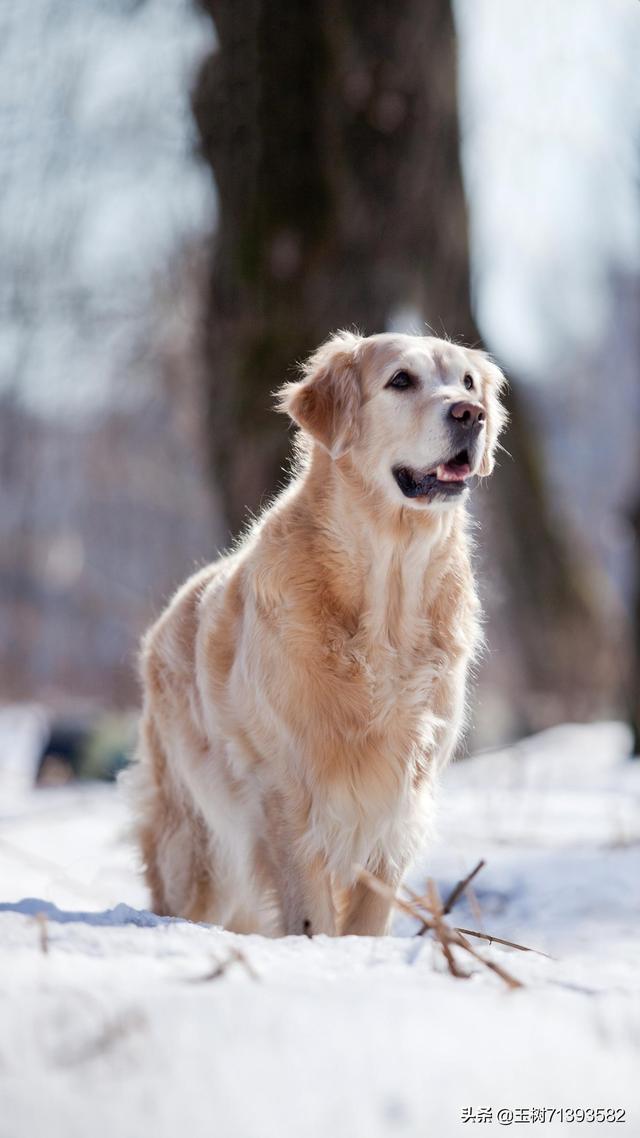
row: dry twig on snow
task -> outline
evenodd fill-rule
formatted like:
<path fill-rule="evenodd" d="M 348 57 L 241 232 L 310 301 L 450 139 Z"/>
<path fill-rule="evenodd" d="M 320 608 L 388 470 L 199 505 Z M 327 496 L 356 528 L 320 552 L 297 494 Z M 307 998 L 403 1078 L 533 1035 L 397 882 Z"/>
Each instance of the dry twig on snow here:
<path fill-rule="evenodd" d="M 227 956 L 224 960 L 216 962 L 210 971 L 201 976 L 191 977 L 191 982 L 198 983 L 213 981 L 223 976 L 230 968 L 233 964 L 240 964 L 245 970 L 252 980 L 260 980 L 258 975 L 243 952 L 238 949 L 232 948 Z"/>
<path fill-rule="evenodd" d="M 429 877 L 427 884 L 427 892 L 423 897 L 403 885 L 407 898 L 398 897 L 394 890 L 362 867 L 358 867 L 358 878 L 373 891 L 391 900 L 394 906 L 421 922 L 421 926 L 416 935 L 430 934 L 439 944 L 450 972 L 457 978 L 468 978 L 470 974 L 460 967 L 453 948 L 461 949 L 485 967 L 495 973 L 513 990 L 524 985 L 504 967 L 480 954 L 469 942 L 468 937 L 474 937 L 525 952 L 534 952 L 544 956 L 549 955 L 535 949 L 474 930 L 459 928 L 450 924 L 446 917 L 485 863 L 482 859 L 468 875 L 457 884 L 443 904 L 435 881 Z"/>
<path fill-rule="evenodd" d="M 38 927 L 40 951 L 46 955 L 49 950 L 49 938 L 48 923 L 46 913 L 40 912 L 34 915 L 34 919 Z"/>

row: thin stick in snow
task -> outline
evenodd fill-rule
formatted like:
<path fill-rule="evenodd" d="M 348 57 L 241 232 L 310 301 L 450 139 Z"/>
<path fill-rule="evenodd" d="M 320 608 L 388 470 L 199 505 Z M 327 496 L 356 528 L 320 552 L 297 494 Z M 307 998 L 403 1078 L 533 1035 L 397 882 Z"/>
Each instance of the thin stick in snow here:
<path fill-rule="evenodd" d="M 541 950 L 527 946 L 492 935 L 484 933 L 479 931 L 456 927 L 457 932 L 466 936 L 470 936 L 485 940 L 490 944 L 493 943 L 500 944 L 523 952 L 527 952 L 542 956 L 548 959 L 555 959 L 552 955 Z"/>
<path fill-rule="evenodd" d="M 217 961 L 210 971 L 201 976 L 191 978 L 191 982 L 197 983 L 214 981 L 222 977 L 230 968 L 235 963 L 242 965 L 249 976 L 254 980 L 259 980 L 260 978 L 248 960 L 244 953 L 237 949 L 233 948 L 225 959 L 221 961 Z"/>
<path fill-rule="evenodd" d="M 444 904 L 442 912 L 446 915 L 451 911 L 466 888 L 485 865 L 486 863 L 484 859 L 480 859 L 477 864 L 465 878 L 459 881 L 450 894 Z"/>
<path fill-rule="evenodd" d="M 450 925 L 445 919 L 444 908 L 434 881 L 429 879 L 427 885 L 428 891 L 426 897 L 420 897 L 407 887 L 404 887 L 409 896 L 408 900 L 398 897 L 392 888 L 362 867 L 356 867 L 359 879 L 373 891 L 387 898 L 398 908 L 421 921 L 420 935 L 431 932 L 440 945 L 451 974 L 457 978 L 467 978 L 469 974 L 460 968 L 452 951 L 453 947 L 460 947 L 486 968 L 494 972 L 512 989 L 523 987 L 522 982 L 513 976 L 502 966 L 480 954 L 466 939 L 465 932 Z M 509 947 L 515 947 L 527 951 L 536 951 L 511 943 Z M 479 934 L 482 939 L 492 939 L 498 942 L 500 938 L 491 938 L 486 934 Z M 482 866 L 478 866 L 468 880 L 477 873 Z M 467 930 L 468 935 L 474 935 L 471 930 Z"/>

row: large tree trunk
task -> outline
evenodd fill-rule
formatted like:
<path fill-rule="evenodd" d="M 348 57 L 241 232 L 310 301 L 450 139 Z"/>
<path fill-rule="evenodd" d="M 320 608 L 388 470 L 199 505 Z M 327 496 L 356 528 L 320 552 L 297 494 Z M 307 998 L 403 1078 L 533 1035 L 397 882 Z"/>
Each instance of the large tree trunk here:
<path fill-rule="evenodd" d="M 373 0 L 364 7 L 355 0 L 307 0 L 199 0 L 215 22 L 220 47 L 203 67 L 193 101 L 204 156 L 213 169 L 219 192 L 220 215 L 212 273 L 207 349 L 212 463 L 232 531 L 278 484 L 287 447 L 282 422 L 273 414 L 271 394 L 292 366 L 336 328 L 355 325 L 367 334 L 385 329 L 396 313 L 409 310 L 430 323 L 433 332 L 479 344 L 470 304 L 466 213 L 459 157 L 455 33 L 450 5 L 444 0 Z M 492 492 L 493 540 L 501 553 L 509 633 L 522 664 L 520 724 L 532 727 L 527 690 L 583 693 L 597 655 L 590 599 L 548 514 L 533 433 L 514 387 L 511 393 L 511 429 L 505 446 L 515 455 L 497 474 Z"/>
<path fill-rule="evenodd" d="M 635 505 L 631 518 L 631 522 L 634 539 L 634 594 L 632 600 L 631 625 L 631 669 L 629 697 L 629 719 L 632 731 L 633 749 L 633 754 L 640 758 L 640 498 Z"/>
<path fill-rule="evenodd" d="M 481 493 L 483 576 L 490 592 L 488 606 L 494 644 L 499 641 L 501 652 L 487 663 L 494 673 L 494 681 L 511 702 L 511 730 L 516 734 L 541 729 L 563 720 L 585 721 L 615 711 L 621 684 L 618 614 L 610 603 L 603 575 L 594 568 L 593 555 L 579 543 L 566 521 L 555 514 L 545 478 L 545 457 L 533 409 L 519 385 L 512 382 L 506 398 L 511 421 L 503 439 L 504 450 L 485 494 Z"/>
<path fill-rule="evenodd" d="M 220 222 L 213 270 L 209 348 L 212 457 L 233 530 L 278 482 L 287 444 L 282 425 L 271 412 L 271 393 L 292 365 L 336 328 L 355 325 L 367 333 L 384 329 L 394 310 L 410 305 L 452 336 L 477 339 L 469 307 L 466 220 L 459 161 L 454 30 L 449 5 L 439 0 L 373 0 L 365 10 L 354 0 L 297 4 L 287 0 L 202 0 L 215 22 L 221 48 L 203 68 L 193 102 L 205 156 L 213 168 L 220 197 Z"/>

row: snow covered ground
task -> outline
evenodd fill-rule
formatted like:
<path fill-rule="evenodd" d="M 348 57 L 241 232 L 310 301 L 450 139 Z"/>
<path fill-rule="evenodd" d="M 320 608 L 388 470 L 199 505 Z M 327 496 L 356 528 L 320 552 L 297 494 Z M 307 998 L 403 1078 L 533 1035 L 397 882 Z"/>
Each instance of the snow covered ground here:
<path fill-rule="evenodd" d="M 628 736 L 618 724 L 558 728 L 501 753 L 482 755 L 451 767 L 441 788 L 439 837 L 411 878 L 417 889 L 433 874 L 443 894 L 483 856 L 488 863 L 476 880 L 477 906 L 455 908 L 457 922 L 542 949 L 553 959 L 497 948 L 482 949 L 526 984 L 510 992 L 495 975 L 479 967 L 469 980 L 456 980 L 447 973 L 437 946 L 413 937 L 410 919 L 399 917 L 395 936 L 379 940 L 244 937 L 150 915 L 124 835 L 125 816 L 115 790 L 104 786 L 29 792 L 13 777 L 0 786 L 0 1138 L 137 1138 L 188 1135 L 192 1138 L 393 1138 L 447 1138 L 478 1126 L 463 1114 L 491 1107 L 492 1128 L 512 1124 L 525 1132 L 640 1135 L 640 764 L 627 760 Z M 553 1108 L 611 1108 L 626 1112 L 624 1125 L 549 1119 Z M 242 958 L 216 972 L 238 950 Z"/>

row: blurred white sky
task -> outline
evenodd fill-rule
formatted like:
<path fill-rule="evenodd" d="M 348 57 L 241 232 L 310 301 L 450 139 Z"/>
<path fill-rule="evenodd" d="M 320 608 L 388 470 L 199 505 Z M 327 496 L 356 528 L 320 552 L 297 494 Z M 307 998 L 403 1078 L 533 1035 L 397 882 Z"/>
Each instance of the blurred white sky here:
<path fill-rule="evenodd" d="M 640 254 L 640 1 L 632 0 L 454 0 L 460 43 L 460 84 L 464 163 L 469 196 L 475 293 L 481 327 L 493 350 L 511 366 L 540 378 L 553 360 L 576 344 L 598 339 L 607 318 L 607 274 L 614 268 L 637 268 Z"/>
<path fill-rule="evenodd" d="M 198 65 L 214 41 L 212 24 L 191 0 L 105 0 L 101 3 L 72 0 L 26 0 L 0 3 L 0 243 L 4 254 L 0 274 L 0 389 L 16 388 L 28 406 L 65 415 L 91 413 L 107 403 L 135 398 L 145 384 L 127 385 L 133 362 L 139 379 L 145 374 L 136 358 L 149 344 L 152 294 L 185 241 L 212 228 L 215 196 L 207 169 L 195 157 L 196 133 L 190 110 L 190 91 Z"/>
<path fill-rule="evenodd" d="M 31 0 L 0 6 L 0 126 L 3 142 L 0 184 L 0 241 L 4 252 L 0 284 L 0 388 L 16 387 L 25 401 L 46 411 L 79 412 L 125 396 L 119 377 L 131 374 L 131 359 L 148 337 L 152 290 L 183 243 L 211 226 L 216 203 L 209 173 L 197 159 L 188 92 L 199 62 L 214 41 L 211 25 L 191 0 L 114 0 L 98 5 L 65 0 Z M 640 0 L 455 0 L 460 43 L 460 81 L 465 173 L 470 201 L 474 282 L 481 327 L 496 355 L 521 374 L 543 377 L 559 354 L 600 335 L 607 312 L 607 276 L 614 267 L 637 266 L 640 252 L 640 77 Z"/>

